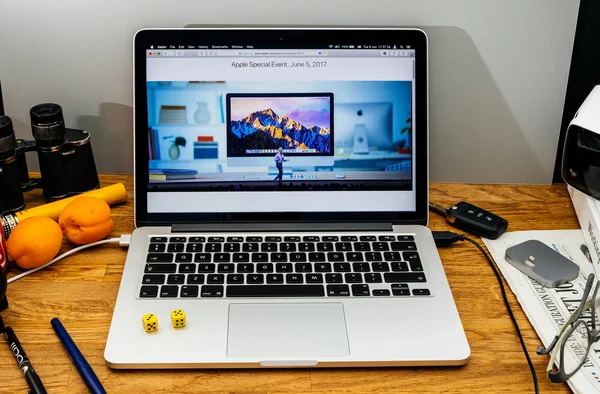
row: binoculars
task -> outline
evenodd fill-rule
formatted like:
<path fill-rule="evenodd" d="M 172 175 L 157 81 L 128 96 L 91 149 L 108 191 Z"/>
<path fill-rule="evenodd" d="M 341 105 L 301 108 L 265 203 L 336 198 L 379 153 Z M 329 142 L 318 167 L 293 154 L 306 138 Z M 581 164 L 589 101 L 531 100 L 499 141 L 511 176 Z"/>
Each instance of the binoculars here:
<path fill-rule="evenodd" d="M 34 142 L 16 139 L 11 119 L 6 116 L 0 116 L 0 215 L 21 210 L 25 205 L 23 192 L 42 187 L 44 196 L 47 200 L 54 200 L 96 189 L 100 186 L 88 132 L 83 130 L 66 128 L 61 107 L 56 104 L 46 103 L 34 106 L 30 111 L 31 125 Z M 29 177 L 25 152 L 36 151 L 38 156 L 41 175 L 41 179 L 33 179 Z"/>

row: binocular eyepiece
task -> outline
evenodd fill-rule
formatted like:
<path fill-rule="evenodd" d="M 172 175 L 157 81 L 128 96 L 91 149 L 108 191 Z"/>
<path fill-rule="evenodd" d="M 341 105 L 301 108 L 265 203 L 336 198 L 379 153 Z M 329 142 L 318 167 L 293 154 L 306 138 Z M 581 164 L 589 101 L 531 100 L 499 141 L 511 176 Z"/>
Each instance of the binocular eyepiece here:
<path fill-rule="evenodd" d="M 16 139 L 12 121 L 9 117 L 0 116 L 0 215 L 22 209 L 25 205 L 22 193 L 35 188 L 43 188 L 43 195 L 50 200 L 58 199 L 92 190 L 100 187 L 88 131 L 66 128 L 61 106 L 51 103 L 44 103 L 32 107 L 30 111 L 31 126 L 34 142 Z M 42 179 L 29 179 L 25 152 L 37 151 Z"/>

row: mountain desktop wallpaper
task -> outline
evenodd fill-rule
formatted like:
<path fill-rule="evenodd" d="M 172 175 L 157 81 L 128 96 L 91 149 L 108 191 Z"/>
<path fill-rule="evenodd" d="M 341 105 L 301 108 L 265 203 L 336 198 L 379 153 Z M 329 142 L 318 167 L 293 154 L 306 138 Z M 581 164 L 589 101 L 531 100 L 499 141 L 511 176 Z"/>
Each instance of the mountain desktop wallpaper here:
<path fill-rule="evenodd" d="M 231 113 L 231 148 L 230 153 L 241 156 L 245 155 L 247 149 L 276 149 L 280 147 L 284 149 L 313 149 L 318 153 L 331 153 L 331 101 L 329 97 L 241 97 L 231 99 L 230 109 Z"/>

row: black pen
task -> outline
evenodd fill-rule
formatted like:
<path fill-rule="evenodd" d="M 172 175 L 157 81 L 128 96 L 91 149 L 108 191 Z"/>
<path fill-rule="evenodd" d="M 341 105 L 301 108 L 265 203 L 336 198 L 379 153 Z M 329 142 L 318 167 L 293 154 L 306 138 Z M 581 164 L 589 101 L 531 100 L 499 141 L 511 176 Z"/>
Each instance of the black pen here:
<path fill-rule="evenodd" d="M 8 343 L 10 349 L 30 388 L 30 393 L 35 394 L 47 394 L 47 393 L 39 377 L 35 371 L 32 365 L 14 332 L 11 327 L 4 327 L 4 335 Z"/>

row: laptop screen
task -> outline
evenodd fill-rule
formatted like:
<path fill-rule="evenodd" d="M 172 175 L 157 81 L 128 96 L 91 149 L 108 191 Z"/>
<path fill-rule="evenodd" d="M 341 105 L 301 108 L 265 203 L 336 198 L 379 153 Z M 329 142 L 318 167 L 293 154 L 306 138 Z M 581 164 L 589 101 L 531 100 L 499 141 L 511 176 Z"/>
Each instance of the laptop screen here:
<path fill-rule="evenodd" d="M 337 212 L 415 212 L 417 208 L 416 181 L 417 138 L 416 73 L 416 49 L 406 42 L 360 42 L 333 42 L 316 45 L 280 44 L 276 47 L 246 38 L 243 45 L 203 42 L 192 45 L 175 42 L 153 44 L 150 40 L 145 44 L 148 174 L 147 185 L 147 213 L 152 214 L 186 213 Z"/>

